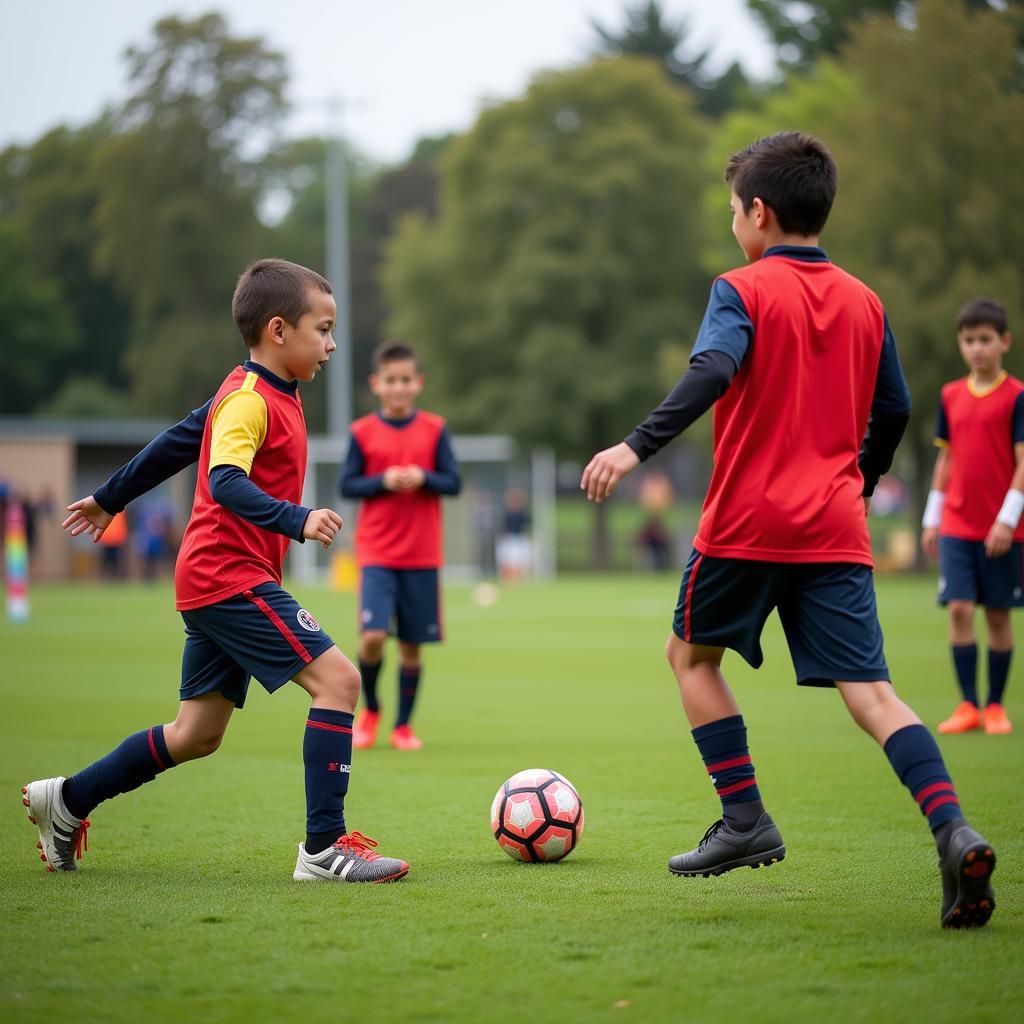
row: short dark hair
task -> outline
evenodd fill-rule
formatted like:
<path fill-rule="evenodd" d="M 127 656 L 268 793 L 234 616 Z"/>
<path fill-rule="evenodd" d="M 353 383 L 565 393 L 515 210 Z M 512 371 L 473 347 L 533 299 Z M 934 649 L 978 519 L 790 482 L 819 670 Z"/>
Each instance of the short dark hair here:
<path fill-rule="evenodd" d="M 234 321 L 246 345 L 251 348 L 259 343 L 264 328 L 271 318 L 279 316 L 293 326 L 309 309 L 309 291 L 318 291 L 333 295 L 330 283 L 318 273 L 306 267 L 279 258 L 264 258 L 253 263 L 240 275 L 232 300 L 232 313 Z"/>
<path fill-rule="evenodd" d="M 773 210 L 783 232 L 807 236 L 818 235 L 826 223 L 836 193 L 838 174 L 835 162 L 825 145 L 815 137 L 801 132 L 780 132 L 757 140 L 731 156 L 726 165 L 725 180 L 743 203 L 744 212 L 749 213 L 755 197 L 760 199 Z"/>
<path fill-rule="evenodd" d="M 999 334 L 1005 334 L 1008 329 L 1008 318 L 1006 310 L 1001 304 L 994 300 L 986 298 L 980 298 L 968 302 L 958 311 L 956 324 L 958 332 L 966 327 L 975 327 L 986 325 L 993 327 Z"/>
<path fill-rule="evenodd" d="M 403 341 L 387 340 L 377 346 L 372 355 L 371 365 L 374 373 L 379 372 L 383 365 L 393 362 L 411 360 L 416 366 L 418 372 L 420 368 L 418 358 L 412 347 Z"/>

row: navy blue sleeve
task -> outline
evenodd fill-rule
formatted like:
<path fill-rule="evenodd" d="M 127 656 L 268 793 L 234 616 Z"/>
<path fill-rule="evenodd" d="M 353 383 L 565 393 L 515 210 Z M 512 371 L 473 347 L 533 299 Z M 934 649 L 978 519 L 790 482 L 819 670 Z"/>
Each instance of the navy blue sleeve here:
<path fill-rule="evenodd" d="M 274 499 L 249 479 L 243 470 L 236 466 L 223 464 L 215 467 L 210 474 L 210 489 L 212 498 L 234 514 L 263 529 L 303 542 L 302 530 L 311 509 L 290 502 Z"/>
<path fill-rule="evenodd" d="M 723 278 L 717 278 L 713 284 L 708 305 L 691 354 L 691 359 L 704 352 L 717 351 L 729 355 L 738 370 L 753 341 L 754 326 L 736 289 Z"/>
<path fill-rule="evenodd" d="M 365 475 L 365 458 L 356 438 L 350 434 L 350 442 L 348 452 L 340 474 L 339 489 L 342 496 L 348 498 L 366 498 L 386 493 L 382 474 Z"/>
<path fill-rule="evenodd" d="M 949 426 L 944 404 L 940 396 L 938 408 L 934 437 L 938 440 L 949 443 L 950 438 Z M 1014 436 L 1017 437 L 1017 410 L 1018 406 L 1015 406 L 1014 425 Z M 1019 406 L 1020 395 L 1017 402 Z"/>
<path fill-rule="evenodd" d="M 871 409 L 872 413 L 909 413 L 911 406 L 910 392 L 900 364 L 895 340 L 886 314 L 884 318 L 884 334 L 874 394 Z"/>
<path fill-rule="evenodd" d="M 436 469 L 432 471 L 425 471 L 425 478 L 423 489 L 429 492 L 441 495 L 454 496 L 460 492 L 462 483 L 459 464 L 452 448 L 448 431 L 446 426 L 439 437 L 435 459 Z"/>
<path fill-rule="evenodd" d="M 93 496 L 102 509 L 110 514 L 120 513 L 132 501 L 198 460 L 206 421 L 212 404 L 211 400 L 162 433 L 128 463 L 116 472 L 94 492 Z"/>
<path fill-rule="evenodd" d="M 1014 444 L 1024 443 L 1024 390 L 1017 397 L 1015 401 L 1013 413 L 1013 440 Z"/>

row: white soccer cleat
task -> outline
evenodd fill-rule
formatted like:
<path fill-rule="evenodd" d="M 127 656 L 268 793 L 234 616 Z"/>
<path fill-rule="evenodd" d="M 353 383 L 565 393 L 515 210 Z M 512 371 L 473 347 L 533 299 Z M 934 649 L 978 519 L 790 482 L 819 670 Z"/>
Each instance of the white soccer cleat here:
<path fill-rule="evenodd" d="M 40 859 L 46 862 L 47 871 L 76 871 L 76 861 L 81 859 L 83 850 L 88 850 L 87 833 L 90 823 L 88 819 L 80 820 L 70 813 L 64 803 L 62 795 L 63 776 L 49 779 L 31 782 L 22 788 L 22 802 L 28 809 L 29 820 L 38 828 L 40 838 L 37 847 L 40 851 Z"/>
<path fill-rule="evenodd" d="M 383 857 L 371 851 L 378 844 L 357 831 L 341 836 L 334 845 L 317 854 L 307 854 L 303 842 L 298 845 L 298 857 L 292 879 L 300 881 L 320 880 L 338 882 L 389 882 L 399 880 L 408 873 L 409 865 L 403 860 Z"/>

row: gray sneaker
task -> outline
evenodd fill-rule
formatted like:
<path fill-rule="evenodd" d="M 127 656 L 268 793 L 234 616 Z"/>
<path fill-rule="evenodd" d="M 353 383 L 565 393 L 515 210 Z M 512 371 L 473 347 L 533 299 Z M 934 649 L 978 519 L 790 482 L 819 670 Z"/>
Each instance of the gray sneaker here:
<path fill-rule="evenodd" d="M 779 832 L 770 816 L 765 811 L 748 831 L 735 831 L 723 820 L 717 821 L 709 828 L 696 848 L 671 858 L 669 862 L 669 871 L 676 875 L 689 877 L 718 875 L 741 866 L 768 866 L 785 858 L 785 847 Z"/>
<path fill-rule="evenodd" d="M 298 845 L 298 856 L 292 879 L 301 881 L 318 880 L 338 882 L 388 882 L 400 880 L 409 872 L 409 866 L 405 861 L 381 856 L 371 851 L 378 843 L 356 831 L 340 837 L 334 845 L 317 854 L 307 854 L 303 842 Z"/>
<path fill-rule="evenodd" d="M 22 788 L 22 803 L 28 810 L 28 818 L 38 829 L 40 838 L 37 846 L 49 872 L 77 870 L 76 860 L 81 860 L 83 850 L 88 850 L 87 833 L 90 823 L 88 819 L 82 820 L 75 817 L 69 812 L 62 798 L 63 776 L 31 782 Z"/>

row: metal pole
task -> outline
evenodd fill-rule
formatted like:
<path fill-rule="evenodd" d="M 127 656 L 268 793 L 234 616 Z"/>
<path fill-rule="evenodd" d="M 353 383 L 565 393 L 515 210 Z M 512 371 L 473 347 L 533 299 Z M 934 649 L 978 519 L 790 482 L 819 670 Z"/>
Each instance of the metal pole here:
<path fill-rule="evenodd" d="M 351 358 L 348 211 L 348 194 L 346 156 L 342 139 L 341 123 L 344 103 L 339 97 L 328 99 L 328 137 L 326 167 L 326 203 L 327 207 L 326 258 L 327 278 L 331 283 L 337 305 L 337 324 L 333 334 L 337 347 L 328 364 L 327 377 L 327 433 L 330 438 L 344 438 L 351 422 Z"/>

